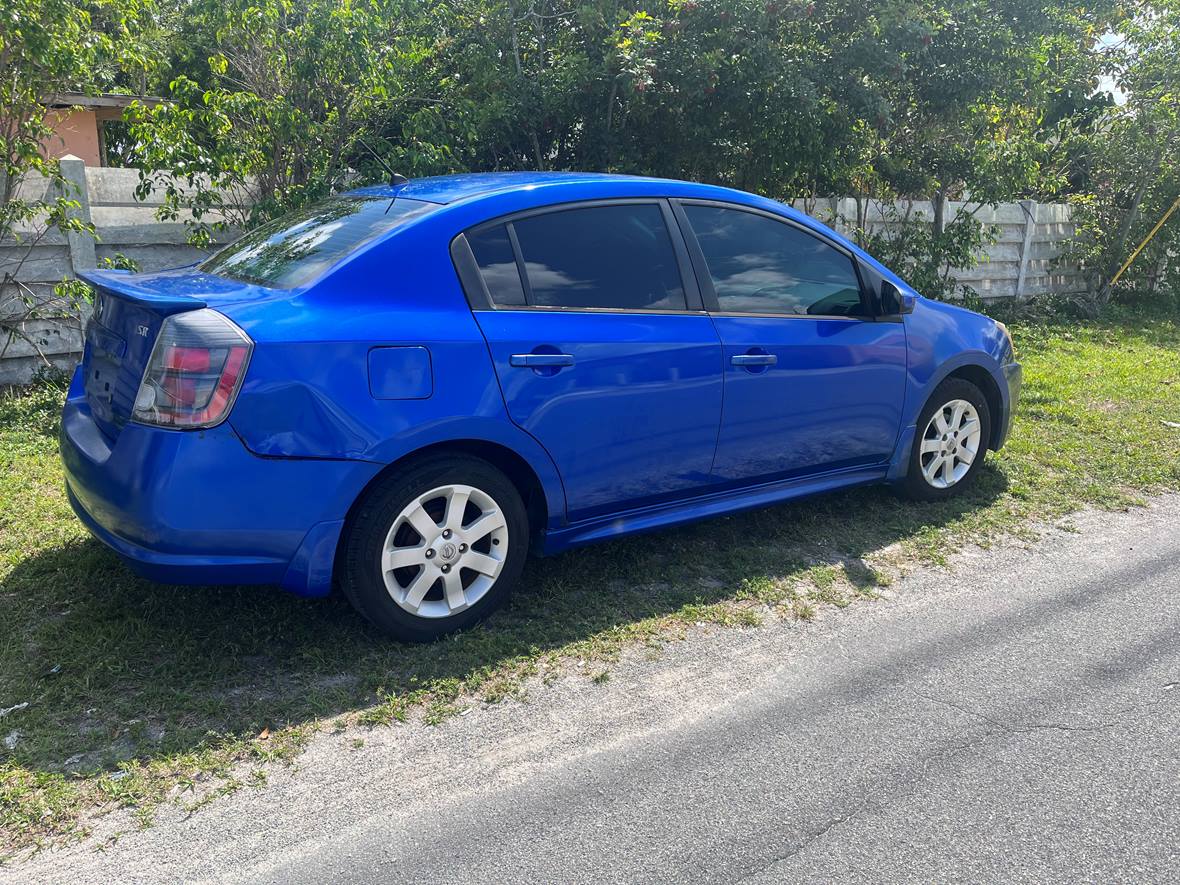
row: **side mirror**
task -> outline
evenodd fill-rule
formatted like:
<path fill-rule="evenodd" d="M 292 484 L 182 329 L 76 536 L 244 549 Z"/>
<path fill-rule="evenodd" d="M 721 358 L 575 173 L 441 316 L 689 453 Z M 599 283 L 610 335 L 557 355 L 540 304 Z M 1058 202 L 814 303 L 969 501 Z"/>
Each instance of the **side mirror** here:
<path fill-rule="evenodd" d="M 881 301 L 883 313 L 887 315 L 903 315 L 912 313 L 916 304 L 916 298 L 913 294 L 901 292 L 897 286 L 888 280 L 883 280 L 881 286 Z"/>

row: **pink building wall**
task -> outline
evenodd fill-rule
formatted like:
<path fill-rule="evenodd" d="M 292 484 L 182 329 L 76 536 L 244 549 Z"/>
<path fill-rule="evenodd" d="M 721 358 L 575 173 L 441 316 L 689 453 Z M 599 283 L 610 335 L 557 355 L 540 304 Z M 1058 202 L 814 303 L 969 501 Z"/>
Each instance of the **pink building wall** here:
<path fill-rule="evenodd" d="M 79 157 L 89 166 L 103 166 L 100 147 L 99 126 L 101 121 L 122 118 L 122 108 L 74 108 L 48 110 L 45 120 L 54 130 L 54 134 L 43 141 L 43 147 L 49 157 L 56 158 L 69 154 Z"/>

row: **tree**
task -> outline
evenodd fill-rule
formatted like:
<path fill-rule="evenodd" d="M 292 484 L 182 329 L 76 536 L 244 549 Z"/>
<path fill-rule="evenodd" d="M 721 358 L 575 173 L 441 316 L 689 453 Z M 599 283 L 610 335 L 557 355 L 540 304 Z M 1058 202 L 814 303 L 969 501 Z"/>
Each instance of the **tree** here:
<path fill-rule="evenodd" d="M 894 254 L 935 292 L 951 292 L 947 269 L 975 255 L 987 233 L 972 214 L 980 206 L 1021 197 L 1053 198 L 1090 187 L 1088 176 L 1103 168 L 1098 120 L 1108 127 L 1109 102 L 1095 92 L 1102 66 L 1115 69 L 1096 41 L 1135 8 L 1125 0 L 1066 5 L 1048 0 L 938 0 L 320 0 L 189 0 L 178 17 L 167 76 L 169 104 L 132 111 L 132 137 L 143 164 L 142 190 L 162 189 L 168 215 L 192 219 L 195 238 L 207 243 L 213 227 L 229 223 L 247 227 L 381 172 L 360 144 L 368 140 L 404 174 L 529 168 L 602 170 L 689 178 L 741 187 L 782 199 L 853 195 L 859 207 L 851 225 L 861 241 Z M 887 242 L 867 228 L 869 203 L 931 199 L 932 218 L 902 211 L 908 229 Z M 948 213 L 950 200 L 967 200 L 968 211 Z M 1155 21 L 1151 14 L 1133 13 L 1134 22 Z"/>
<path fill-rule="evenodd" d="M 1085 192 L 1073 196 L 1080 237 L 1074 255 L 1088 271 L 1096 309 L 1119 293 L 1110 287 L 1111 279 L 1129 254 L 1180 193 L 1180 63 L 1180 2 L 1166 0 L 1129 6 L 1126 17 L 1099 43 L 1107 73 L 1124 99 L 1095 122 L 1086 157 L 1089 185 Z M 1122 294 L 1155 289 L 1163 281 L 1173 293 L 1180 282 L 1180 269 L 1168 260 L 1180 244 L 1180 225 L 1165 226 L 1118 283 Z"/>
<path fill-rule="evenodd" d="M 62 303 L 49 303 L 17 279 L 35 244 L 51 232 L 82 231 L 86 226 L 75 216 L 79 205 L 56 161 L 47 157 L 42 146 L 54 133 L 45 112 L 45 99 L 59 93 L 95 91 L 112 85 L 131 72 L 148 70 L 155 61 L 140 40 L 151 13 L 146 0 L 0 0 L 0 241 L 9 256 L 0 270 L 0 357 L 16 338 L 37 345 L 26 333 L 26 323 L 46 312 L 61 312 Z M 65 284 L 57 290 L 69 309 L 79 291 Z"/>
<path fill-rule="evenodd" d="M 246 227 L 309 203 L 339 189 L 349 180 L 352 164 L 368 165 L 359 141 L 393 113 L 431 100 L 412 93 L 414 70 L 429 58 L 430 47 L 422 45 L 415 27 L 425 6 L 412 0 L 311 0 L 302 3 L 291 0 L 196 0 L 189 6 L 180 31 L 167 103 L 153 107 L 133 106 L 129 115 L 142 169 L 140 193 L 163 190 L 166 217 L 192 217 L 194 241 L 207 245 L 213 229 L 230 225 Z M 397 151 L 403 158 L 409 151 L 403 143 Z"/>

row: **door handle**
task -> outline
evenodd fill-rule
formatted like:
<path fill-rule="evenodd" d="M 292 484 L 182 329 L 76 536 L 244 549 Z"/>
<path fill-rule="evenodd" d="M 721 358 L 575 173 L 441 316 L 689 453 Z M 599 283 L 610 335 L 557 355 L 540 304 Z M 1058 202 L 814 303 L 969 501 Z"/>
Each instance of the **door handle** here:
<path fill-rule="evenodd" d="M 511 366 L 535 368 L 540 367 L 568 367 L 574 365 L 575 361 L 573 354 L 557 353 L 528 353 L 524 354 L 514 354 L 510 356 L 509 362 Z"/>
<path fill-rule="evenodd" d="M 731 364 L 735 366 L 745 367 L 756 366 L 773 366 L 777 364 L 777 355 L 772 354 L 768 354 L 746 353 L 748 354 L 735 355 L 731 357 Z"/>

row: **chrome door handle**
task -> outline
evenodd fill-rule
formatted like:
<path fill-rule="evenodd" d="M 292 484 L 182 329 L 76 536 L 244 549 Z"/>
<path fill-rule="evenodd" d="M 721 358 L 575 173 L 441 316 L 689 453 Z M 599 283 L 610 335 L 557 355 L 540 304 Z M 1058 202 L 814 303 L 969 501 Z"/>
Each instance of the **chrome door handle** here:
<path fill-rule="evenodd" d="M 554 354 L 544 353 L 528 353 L 524 354 L 514 354 L 510 356 L 509 362 L 511 366 L 536 368 L 537 367 L 568 367 L 574 365 L 575 361 L 573 354 L 558 353 Z"/>
<path fill-rule="evenodd" d="M 773 366 L 777 364 L 777 356 L 773 354 L 740 354 L 731 357 L 731 364 L 735 366 L 747 367 L 752 366 Z"/>

